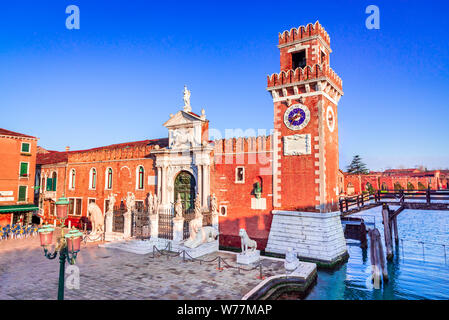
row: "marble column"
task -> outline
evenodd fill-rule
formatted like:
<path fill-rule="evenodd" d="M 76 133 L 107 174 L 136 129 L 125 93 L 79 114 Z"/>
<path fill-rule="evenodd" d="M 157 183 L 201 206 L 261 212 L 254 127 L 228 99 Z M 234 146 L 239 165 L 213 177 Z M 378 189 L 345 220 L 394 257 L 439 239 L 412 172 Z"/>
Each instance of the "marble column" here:
<path fill-rule="evenodd" d="M 198 165 L 197 168 L 198 168 L 197 187 L 198 185 L 197 191 L 198 196 L 199 194 L 201 206 L 203 206 L 202 189 L 202 165 Z"/>
<path fill-rule="evenodd" d="M 209 186 L 209 166 L 207 165 L 203 165 L 202 174 L 203 172 L 202 183 L 203 187 L 202 187 L 203 207 L 208 208 L 209 206 L 208 201 L 209 191 L 210 193 Z"/>

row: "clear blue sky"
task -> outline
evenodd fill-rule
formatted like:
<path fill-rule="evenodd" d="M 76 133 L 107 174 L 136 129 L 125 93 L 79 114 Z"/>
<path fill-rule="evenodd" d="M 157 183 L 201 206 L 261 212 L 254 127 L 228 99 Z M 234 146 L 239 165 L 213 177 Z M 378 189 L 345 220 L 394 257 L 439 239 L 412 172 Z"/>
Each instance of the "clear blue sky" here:
<path fill-rule="evenodd" d="M 388 167 L 425 165 L 430 168 L 449 167 L 449 34 L 449 1 L 219 1 L 96 1 L 92 0 L 24 1 L 2 2 L 0 9 L 0 127 L 37 136 L 40 145 L 48 149 L 61 150 L 68 145 L 73 150 L 131 141 L 168 136 L 163 123 L 183 105 L 182 96 L 183 85 L 187 84 L 192 93 L 191 102 L 195 113 L 205 108 L 211 126 L 223 131 L 227 128 L 271 129 L 273 120 L 272 100 L 266 89 L 266 75 L 279 71 L 278 32 L 319 20 L 331 36 L 331 66 L 343 80 L 345 96 L 339 102 L 340 167 L 345 168 L 354 154 L 360 154 L 371 170 L 379 170 Z M 380 9 L 380 30 L 368 30 L 365 26 L 365 7 L 375 3 Z M 67 30 L 65 8 L 71 4 L 79 5 L 81 16 L 80 30 Z"/>

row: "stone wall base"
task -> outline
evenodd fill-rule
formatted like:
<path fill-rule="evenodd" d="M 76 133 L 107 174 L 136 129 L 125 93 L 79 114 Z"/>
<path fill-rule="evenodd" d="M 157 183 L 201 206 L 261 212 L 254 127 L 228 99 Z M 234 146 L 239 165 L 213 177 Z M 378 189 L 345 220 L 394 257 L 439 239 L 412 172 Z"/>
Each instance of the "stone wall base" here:
<path fill-rule="evenodd" d="M 268 240 L 267 246 L 265 250 L 266 254 L 284 255 L 289 247 L 295 250 L 301 260 L 315 262 L 320 266 L 329 267 L 333 267 L 348 258 L 345 236 L 344 235 L 339 212 L 327 213 L 299 212 L 289 211 L 273 211 L 273 219 Z"/>

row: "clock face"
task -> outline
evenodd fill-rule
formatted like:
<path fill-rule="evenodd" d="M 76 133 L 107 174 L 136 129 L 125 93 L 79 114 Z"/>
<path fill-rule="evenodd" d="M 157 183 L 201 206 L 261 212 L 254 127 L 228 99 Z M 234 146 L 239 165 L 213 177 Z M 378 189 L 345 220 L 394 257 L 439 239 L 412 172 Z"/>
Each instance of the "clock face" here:
<path fill-rule="evenodd" d="M 289 107 L 286 111 L 284 115 L 284 122 L 287 127 L 292 130 L 300 130 L 306 127 L 310 119 L 310 111 L 305 105 L 297 104 Z"/>

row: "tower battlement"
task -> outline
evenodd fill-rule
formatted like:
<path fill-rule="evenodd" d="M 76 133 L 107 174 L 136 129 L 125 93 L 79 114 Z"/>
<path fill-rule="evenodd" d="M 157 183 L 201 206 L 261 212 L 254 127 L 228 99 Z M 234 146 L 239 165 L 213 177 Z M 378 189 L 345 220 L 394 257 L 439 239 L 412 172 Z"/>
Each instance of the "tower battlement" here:
<path fill-rule="evenodd" d="M 297 28 L 293 28 L 289 31 L 287 30 L 279 34 L 279 46 L 293 42 L 296 42 L 301 40 L 305 40 L 314 36 L 320 36 L 330 48 L 330 38 L 328 34 L 317 20 L 314 25 L 310 23 L 305 26 L 300 26 Z"/>
<path fill-rule="evenodd" d="M 342 88 L 342 79 L 325 63 L 321 64 L 316 64 L 312 66 L 307 66 L 293 70 L 282 71 L 278 73 L 274 73 L 270 75 L 267 75 L 267 88 L 270 88 L 278 86 L 282 86 L 312 80 L 323 78 L 328 78 L 341 92 Z"/>

